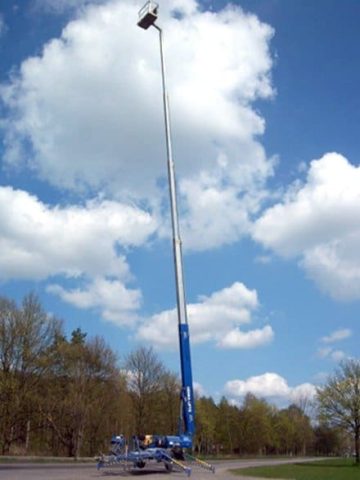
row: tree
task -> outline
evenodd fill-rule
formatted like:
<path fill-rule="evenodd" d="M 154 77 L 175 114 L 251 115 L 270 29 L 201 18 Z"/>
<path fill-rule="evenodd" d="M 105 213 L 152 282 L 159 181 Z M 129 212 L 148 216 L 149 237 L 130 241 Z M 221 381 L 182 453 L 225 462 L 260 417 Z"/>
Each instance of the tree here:
<path fill-rule="evenodd" d="M 245 397 L 242 409 L 242 420 L 241 424 L 242 434 L 242 442 L 244 450 L 248 453 L 257 454 L 266 454 L 268 449 L 272 443 L 272 422 L 273 408 L 263 399 L 259 399 L 252 394 L 248 393 Z"/>
<path fill-rule="evenodd" d="M 353 435 L 355 449 L 356 463 L 360 465 L 360 366 L 360 361 L 355 359 L 350 359 L 341 363 L 339 368 L 334 375 L 330 376 L 325 386 L 318 389 L 317 396 L 319 407 L 320 418 L 326 420 L 330 425 L 342 428 L 349 432 Z"/>
<path fill-rule="evenodd" d="M 274 433 L 275 437 L 275 449 L 276 453 L 288 455 L 293 453 L 293 440 L 295 436 L 295 426 L 292 421 L 288 413 L 289 413 L 287 409 L 283 409 L 275 414 L 275 418 L 273 424 Z"/>
<path fill-rule="evenodd" d="M 72 336 L 70 341 L 60 337 L 54 346 L 52 361 L 52 370 L 43 383 L 44 391 L 44 400 L 40 405 L 43 416 L 60 444 L 67 449 L 68 456 L 79 457 L 85 438 L 85 432 L 89 430 L 89 425 L 91 422 L 91 430 L 99 430 L 99 422 L 103 422 L 103 412 L 95 412 L 93 407 L 103 397 L 109 398 L 109 392 L 115 392 L 116 376 L 116 357 L 101 338 L 96 337 L 90 341 L 86 341 L 86 334 L 78 329 L 72 332 Z M 92 441 L 91 449 L 96 449 L 97 445 Z M 60 448 L 55 442 L 55 447 Z"/>
<path fill-rule="evenodd" d="M 218 406 L 216 420 L 216 430 L 217 438 L 219 442 L 221 449 L 228 452 L 233 453 L 234 445 L 234 432 L 237 427 L 237 423 L 234 417 L 234 413 L 236 412 L 236 408 L 229 404 L 228 400 L 223 396 L 220 401 Z"/>
<path fill-rule="evenodd" d="M 8 453 L 12 444 L 17 440 L 24 439 L 28 443 L 24 437 L 29 435 L 30 429 L 30 421 L 37 406 L 36 392 L 42 376 L 49 366 L 47 354 L 56 332 L 59 327 L 59 322 L 46 314 L 41 306 L 39 301 L 34 294 L 28 294 L 24 299 L 20 308 L 13 302 L 5 298 L 0 298 L 0 429 L 1 435 L 0 442 L 2 453 Z"/>
<path fill-rule="evenodd" d="M 328 424 L 320 423 L 314 430 L 314 450 L 315 454 L 320 455 L 332 455 L 334 454 L 340 456 L 344 451 L 344 445 L 343 436 L 338 428 L 331 428 Z"/>
<path fill-rule="evenodd" d="M 217 432 L 216 425 L 218 417 L 218 408 L 215 404 L 214 400 L 211 398 L 202 397 L 196 401 L 196 438 L 195 436 L 196 449 L 199 454 L 213 454 L 216 447 L 215 437 Z"/>
<path fill-rule="evenodd" d="M 164 366 L 155 353 L 152 348 L 141 347 L 128 355 L 125 362 L 125 368 L 128 378 L 128 386 L 133 405 L 135 424 L 135 432 L 138 434 L 143 434 L 147 431 L 153 431 L 153 429 L 157 429 L 156 420 L 158 416 L 155 408 L 162 385 L 162 381 L 165 370 Z"/>
<path fill-rule="evenodd" d="M 165 370 L 160 379 L 160 386 L 161 392 L 159 398 L 159 417 L 162 421 L 160 423 L 162 431 L 167 434 L 177 434 L 179 426 L 180 406 L 180 401 L 181 383 L 177 375 L 169 371 Z"/>
<path fill-rule="evenodd" d="M 310 419 L 307 415 L 305 415 L 302 409 L 296 405 L 292 404 L 286 409 L 284 413 L 288 416 L 291 426 L 292 424 L 293 433 L 291 441 L 291 452 L 296 455 L 306 455 L 308 446 L 313 443 L 313 431 L 311 426 Z"/>

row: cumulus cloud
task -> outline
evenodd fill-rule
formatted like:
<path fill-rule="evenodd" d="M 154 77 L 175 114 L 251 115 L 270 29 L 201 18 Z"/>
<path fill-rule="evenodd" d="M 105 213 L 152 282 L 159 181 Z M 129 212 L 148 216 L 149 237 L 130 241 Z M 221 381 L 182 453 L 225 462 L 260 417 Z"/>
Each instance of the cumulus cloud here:
<path fill-rule="evenodd" d="M 225 185 L 226 174 L 223 170 L 227 167 L 225 163 L 224 167 L 218 169 L 215 175 L 201 175 L 195 179 L 184 180 L 180 183 L 184 217 L 181 223 L 184 241 L 185 249 L 202 250 L 214 248 L 233 243 L 250 230 L 251 216 L 258 211 L 265 191 L 260 188 L 243 195 L 239 193 L 239 186 Z M 206 230 L 206 236 L 203 235 Z"/>
<path fill-rule="evenodd" d="M 225 392 L 232 397 L 244 397 L 246 394 L 251 393 L 259 397 L 283 399 L 294 401 L 304 397 L 305 395 L 309 398 L 313 398 L 316 393 L 316 389 L 314 385 L 307 383 L 299 385 L 294 387 L 290 387 L 284 378 L 277 374 L 268 372 L 262 375 L 250 377 L 245 380 L 234 380 L 228 381 L 225 385 Z"/>
<path fill-rule="evenodd" d="M 273 340 L 274 334 L 272 327 L 268 325 L 261 329 L 256 329 L 251 331 L 245 332 L 240 331 L 238 328 L 234 329 L 229 332 L 220 340 L 219 345 L 224 348 L 252 348 L 263 345 L 269 343 Z"/>
<path fill-rule="evenodd" d="M 322 290 L 336 299 L 345 300 L 356 300 L 360 298 L 360 251 L 358 247 L 360 241 L 360 167 L 353 165 L 344 157 L 336 153 L 328 153 L 320 159 L 311 162 L 305 183 L 297 182 L 288 189 L 283 201 L 265 211 L 255 224 L 253 230 L 253 238 L 285 258 L 298 258 L 301 265 Z"/>
<path fill-rule="evenodd" d="M 317 391 L 316 393 L 316 388 L 313 384 L 309 383 L 304 383 L 292 388 L 291 387 L 290 396 L 290 400 L 295 403 L 298 403 L 303 401 L 304 400 L 311 400 L 315 398 Z"/>
<path fill-rule="evenodd" d="M 36 197 L 24 191 L 16 190 L 11 187 L 0 187 L 0 278 L 4 280 L 17 279 L 45 279 L 56 274 L 75 278 L 85 274 L 91 277 L 105 275 L 126 279 L 130 274 L 124 255 L 117 253 L 117 246 L 134 246 L 143 244 L 156 228 L 156 222 L 149 214 L 137 208 L 128 206 L 114 201 L 95 199 L 87 202 L 82 206 L 49 206 L 43 203 Z"/>
<path fill-rule="evenodd" d="M 1 97 L 8 114 L 4 121 L 5 135 L 5 160 L 8 165 L 26 164 L 51 184 L 69 189 L 100 189 L 110 196 L 147 204 L 149 208 L 155 208 L 163 198 L 162 179 L 166 175 L 160 71 L 157 34 L 155 30 L 143 31 L 136 26 L 138 3 L 132 0 L 121 0 L 85 7 L 64 29 L 61 36 L 48 42 L 40 55 L 26 59 L 9 84 L 1 87 Z M 272 62 L 268 47 L 274 30 L 234 5 L 217 12 L 202 11 L 194 0 L 168 0 L 161 3 L 161 23 L 166 33 L 165 42 L 174 132 L 174 147 L 181 195 L 185 244 L 192 248 L 211 248 L 235 241 L 248 230 L 248 217 L 259 209 L 266 180 L 273 171 L 273 162 L 269 160 L 257 139 L 264 131 L 264 120 L 251 104 L 257 100 L 273 96 L 270 75 Z M 54 4 L 59 9 L 86 3 L 81 1 L 57 0 Z M 212 225 L 208 235 L 202 235 L 203 229 Z"/>
<path fill-rule="evenodd" d="M 237 282 L 231 286 L 218 291 L 209 296 L 200 296 L 198 303 L 188 304 L 188 310 L 189 324 L 191 332 L 191 339 L 193 344 L 211 341 L 215 341 L 220 348 L 251 348 L 267 343 L 272 339 L 273 333 L 271 327 L 267 326 L 262 330 L 243 332 L 239 330 L 239 325 L 250 323 L 252 314 L 257 308 L 259 304 L 256 291 L 248 289 L 244 284 Z M 177 314 L 176 309 L 171 309 L 152 316 L 139 327 L 136 337 L 151 343 L 160 348 L 174 347 L 178 341 L 175 325 L 177 324 Z"/>
<path fill-rule="evenodd" d="M 232 380 L 227 382 L 225 386 L 225 391 L 232 395 L 240 397 L 245 396 L 248 392 L 258 396 L 272 397 L 273 396 L 288 396 L 290 389 L 285 379 L 277 374 L 273 373 L 266 373 L 262 375 L 250 377 L 246 380 Z"/>
<path fill-rule="evenodd" d="M 325 343 L 332 343 L 340 341 L 350 337 L 352 335 L 352 331 L 349 329 L 340 329 L 331 333 L 330 335 L 322 337 L 321 341 Z"/>
<path fill-rule="evenodd" d="M 142 293 L 138 290 L 126 288 L 123 282 L 99 277 L 89 282 L 84 288 L 66 289 L 59 285 L 54 284 L 47 287 L 47 291 L 58 296 L 64 301 L 80 309 L 91 309 L 100 313 L 102 318 L 118 325 L 133 325 L 138 319 L 137 311 L 141 305 Z"/>
<path fill-rule="evenodd" d="M 51 278 L 74 279 L 84 285 L 69 291 L 62 286 L 54 284 L 47 289 L 79 308 L 93 308 L 98 310 L 105 319 L 118 323 L 133 321 L 136 316 L 133 312 L 140 306 L 141 293 L 137 290 L 127 288 L 127 284 L 131 279 L 131 274 L 124 254 L 120 254 L 120 249 L 142 245 L 156 229 L 156 221 L 147 213 L 137 208 L 113 201 L 94 199 L 81 206 L 50 206 L 43 203 L 36 197 L 26 192 L 8 187 L 0 187 L 0 276 L 1 280 L 26 279 L 46 279 Z"/>

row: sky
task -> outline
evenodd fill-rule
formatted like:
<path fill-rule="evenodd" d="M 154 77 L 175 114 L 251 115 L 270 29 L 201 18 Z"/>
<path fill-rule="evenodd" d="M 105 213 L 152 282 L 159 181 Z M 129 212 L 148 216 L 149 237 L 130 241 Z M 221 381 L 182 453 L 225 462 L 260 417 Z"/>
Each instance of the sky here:
<path fill-rule="evenodd" d="M 360 243 L 360 106 L 359 85 L 360 3 L 355 0 L 294 0 L 244 0 L 231 3 L 208 0 L 161 0 L 158 23 L 163 28 L 186 289 L 192 349 L 193 374 L 197 393 L 219 400 L 223 395 L 239 405 L 249 391 L 281 406 L 311 396 L 342 360 L 359 357 Z M 169 207 L 158 37 L 155 29 L 140 30 L 135 23 L 142 3 L 134 0 L 25 0 L 0 2 L 0 294 L 19 302 L 30 290 L 36 293 L 48 313 L 62 319 L 67 334 L 79 327 L 91 336 L 101 335 L 118 354 L 120 362 L 139 345 L 152 346 L 169 369 L 179 372 L 175 286 Z"/>

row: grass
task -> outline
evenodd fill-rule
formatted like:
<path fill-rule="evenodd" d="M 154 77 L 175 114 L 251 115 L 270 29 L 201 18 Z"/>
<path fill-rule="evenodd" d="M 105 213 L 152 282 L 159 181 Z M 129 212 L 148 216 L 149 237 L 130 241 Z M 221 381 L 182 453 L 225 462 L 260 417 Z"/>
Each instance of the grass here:
<path fill-rule="evenodd" d="M 277 466 L 257 467 L 242 469 L 232 470 L 232 472 L 238 475 L 243 475 L 255 477 L 300 480 L 360 480 L 360 466 L 354 464 L 353 460 L 340 459 L 338 460 L 328 460 L 315 462 L 281 465 Z"/>

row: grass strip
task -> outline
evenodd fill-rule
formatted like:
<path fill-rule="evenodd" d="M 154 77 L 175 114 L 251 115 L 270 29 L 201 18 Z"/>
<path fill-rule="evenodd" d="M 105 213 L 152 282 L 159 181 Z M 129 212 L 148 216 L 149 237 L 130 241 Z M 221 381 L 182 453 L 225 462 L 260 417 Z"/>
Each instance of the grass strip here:
<path fill-rule="evenodd" d="M 267 478 L 302 480 L 360 480 L 360 466 L 355 464 L 351 459 L 339 459 L 334 460 L 328 460 L 315 462 L 290 464 L 274 466 L 253 467 L 251 468 L 231 470 L 231 472 L 238 475 Z"/>

